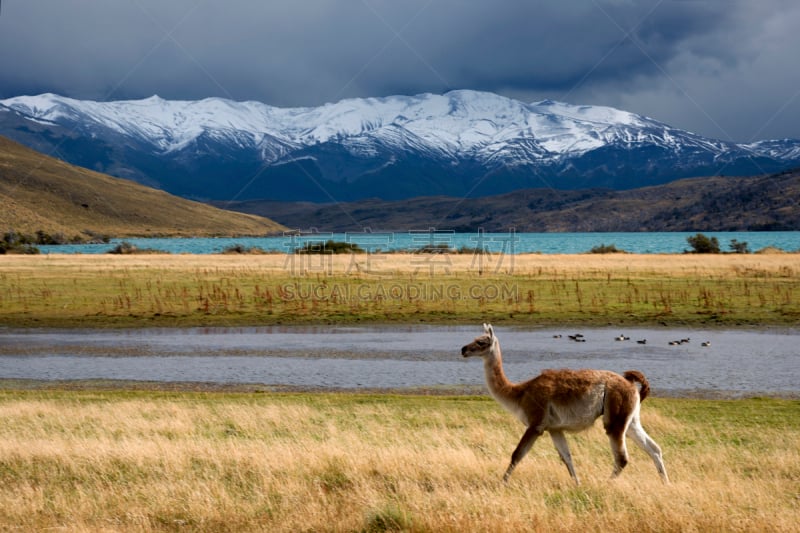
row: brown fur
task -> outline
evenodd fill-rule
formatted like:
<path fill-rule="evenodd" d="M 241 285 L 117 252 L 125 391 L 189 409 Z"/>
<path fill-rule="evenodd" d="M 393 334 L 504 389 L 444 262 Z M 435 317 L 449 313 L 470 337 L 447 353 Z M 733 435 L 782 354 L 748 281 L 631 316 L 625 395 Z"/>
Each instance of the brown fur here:
<path fill-rule="evenodd" d="M 516 415 L 527 427 L 512 457 L 504 477 L 506 481 L 516 465 L 524 456 L 538 437 L 548 431 L 571 476 L 578 482 L 567 443 L 563 433 L 567 431 L 581 431 L 591 427 L 597 418 L 603 416 L 603 423 L 615 460 L 614 474 L 618 475 L 628 462 L 625 437 L 630 427 L 634 439 L 653 459 L 662 478 L 668 481 L 658 445 L 644 431 L 639 421 L 639 404 L 650 392 L 649 382 L 641 372 L 634 370 L 627 371 L 622 375 L 610 371 L 586 369 L 582 370 L 546 370 L 531 380 L 517 384 L 510 382 L 504 374 L 500 346 L 491 326 L 484 324 L 485 333 L 461 349 L 464 357 L 479 356 L 483 358 L 487 384 L 492 395 L 507 409 Z"/>
<path fill-rule="evenodd" d="M 625 372 L 624 372 L 623 376 L 628 380 L 632 382 L 639 382 L 641 386 L 639 393 L 641 403 L 649 395 L 650 389 L 649 382 L 646 378 L 641 372 L 634 370 L 630 370 Z"/>

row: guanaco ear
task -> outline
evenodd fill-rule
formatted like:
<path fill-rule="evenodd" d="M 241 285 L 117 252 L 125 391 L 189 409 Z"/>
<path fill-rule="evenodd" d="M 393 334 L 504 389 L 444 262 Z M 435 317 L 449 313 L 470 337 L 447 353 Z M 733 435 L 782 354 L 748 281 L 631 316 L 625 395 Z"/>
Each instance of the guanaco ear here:
<path fill-rule="evenodd" d="M 494 338 L 493 328 L 492 328 L 491 324 L 488 324 L 484 323 L 484 330 L 487 335 L 491 338 Z"/>

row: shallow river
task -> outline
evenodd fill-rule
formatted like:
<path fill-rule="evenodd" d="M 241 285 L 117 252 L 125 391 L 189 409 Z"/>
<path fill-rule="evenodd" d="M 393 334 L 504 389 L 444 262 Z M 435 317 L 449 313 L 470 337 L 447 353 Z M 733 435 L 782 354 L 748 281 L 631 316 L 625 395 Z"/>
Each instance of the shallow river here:
<path fill-rule="evenodd" d="M 319 389 L 379 389 L 434 388 L 465 390 L 480 389 L 485 381 L 480 360 L 462 358 L 459 349 L 483 331 L 480 327 L 391 326 L 373 327 L 324 327 L 210 328 L 111 330 L 13 330 L 0 328 L 0 379 L 57 381 L 66 380 L 117 380 L 224 385 L 241 384 Z M 626 329 L 621 331 L 603 328 L 566 330 L 501 327 L 495 329 L 502 347 L 506 373 L 512 381 L 526 380 L 546 368 L 600 368 L 618 371 L 637 369 L 645 372 L 656 395 L 745 396 L 758 394 L 800 396 L 800 331 L 787 329 L 729 330 Z M 580 331 L 587 342 L 576 343 L 567 336 Z M 690 341 L 671 347 L 668 342 L 686 338 Z M 620 333 L 631 338 L 626 341 L 614 340 Z M 646 345 L 635 342 L 646 338 Z"/>

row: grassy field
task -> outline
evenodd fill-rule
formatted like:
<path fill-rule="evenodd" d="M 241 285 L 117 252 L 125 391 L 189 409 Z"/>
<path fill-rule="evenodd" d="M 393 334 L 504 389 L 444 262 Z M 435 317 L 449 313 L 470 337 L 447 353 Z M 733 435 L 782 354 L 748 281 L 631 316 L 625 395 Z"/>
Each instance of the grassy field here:
<path fill-rule="evenodd" d="M 642 423 L 663 448 L 671 484 L 662 484 L 649 457 L 631 443 L 631 463 L 619 479 L 609 480 L 613 460 L 601 427 L 569 438 L 582 486 L 575 487 L 548 438 L 540 439 L 505 486 L 500 478 L 524 428 L 488 397 L 138 391 L 130 390 L 19 390 L 9 387 L 0 390 L 0 530 L 139 531 L 638 531 L 800 531 L 800 401 L 775 399 L 707 400 L 648 398 L 643 406 Z M 797 255 L 731 255 L 429 256 L 395 254 L 312 257 L 276 255 L 0 256 L 0 325 L 83 327 L 385 322 L 496 322 L 542 324 L 796 324 L 800 314 Z"/>
<path fill-rule="evenodd" d="M 609 480 L 613 462 L 601 427 L 569 437 L 582 484 L 575 487 L 548 438 L 540 439 L 506 485 L 500 479 L 523 428 L 492 400 L 480 397 L 435 397 L 344 394 L 259 394 L 104 391 L 4 391 L 0 392 L 0 530 L 137 531 L 527 531 L 798 531 L 800 520 L 800 401 L 761 399 L 721 401 L 652 398 L 643 403 L 642 423 L 663 448 L 671 484 L 662 484 L 649 457 L 631 443 L 631 463 L 618 479 Z"/>
<path fill-rule="evenodd" d="M 267 255 L 192 255 L 92 256 L 84 255 L 0 256 L 0 324 L 15 326 L 60 326 L 83 327 L 118 326 L 257 325 L 283 323 L 428 322 L 482 322 L 533 324 L 632 324 L 705 325 L 796 324 L 800 317 L 800 270 L 796 254 L 654 255 L 540 255 L 494 256 L 409 254 L 312 256 L 275 254 Z"/>

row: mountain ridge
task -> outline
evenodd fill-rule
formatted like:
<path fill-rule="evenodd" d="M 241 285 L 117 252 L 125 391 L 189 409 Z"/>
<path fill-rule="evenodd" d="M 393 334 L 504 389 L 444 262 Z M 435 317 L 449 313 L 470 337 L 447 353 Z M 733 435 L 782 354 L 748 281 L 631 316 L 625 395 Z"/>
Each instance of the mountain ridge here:
<path fill-rule="evenodd" d="M 545 188 L 520 190 L 499 195 L 470 199 L 439 196 L 431 196 L 395 201 L 368 199 L 348 203 L 322 204 L 307 202 L 264 202 L 260 201 L 220 202 L 220 206 L 252 214 L 266 213 L 288 227 L 299 230 L 322 229 L 335 232 L 362 231 L 404 231 L 434 228 L 441 230 L 503 232 L 576 232 L 751 231 L 774 230 L 799 231 L 800 225 L 800 168 L 776 174 L 747 177 L 711 177 L 682 179 L 666 184 L 622 191 L 603 189 L 561 191 Z"/>
<path fill-rule="evenodd" d="M 105 237 L 156 236 L 225 236 L 248 235 L 258 236 L 283 231 L 285 227 L 264 217 L 232 212 L 173 196 L 163 191 L 155 190 L 130 181 L 101 174 L 48 157 L 4 137 L 0 136 L 0 233 L 11 232 L 30 235 L 40 232 L 68 241 L 94 240 Z"/>
<path fill-rule="evenodd" d="M 800 140 L 770 140 L 741 144 L 702 137 L 647 117 L 609 107 L 566 104 L 549 100 L 527 103 L 490 93 L 461 90 L 447 93 L 342 100 L 316 107 L 280 108 L 254 101 L 236 102 L 215 97 L 194 101 L 168 101 L 155 96 L 146 99 L 111 102 L 79 101 L 51 94 L 0 99 L 0 133 L 46 153 L 56 153 L 69 162 L 157 187 L 185 197 L 220 200 L 264 198 L 278 200 L 354 200 L 375 196 L 386 199 L 403 199 L 432 193 L 459 196 L 482 196 L 537 186 L 571 189 L 601 187 L 625 189 L 668 182 L 677 178 L 716 174 L 745 175 L 769 173 L 800 165 Z"/>

